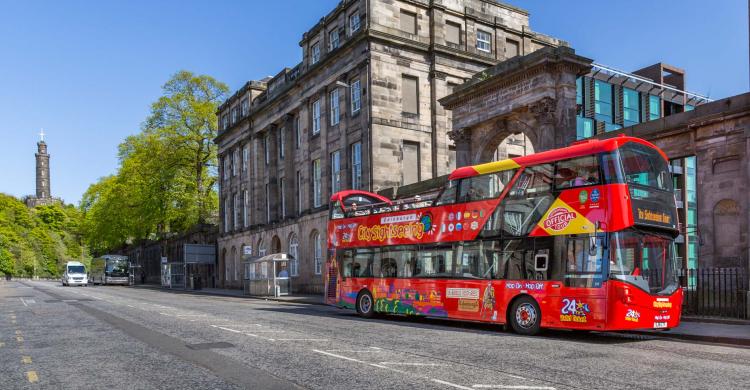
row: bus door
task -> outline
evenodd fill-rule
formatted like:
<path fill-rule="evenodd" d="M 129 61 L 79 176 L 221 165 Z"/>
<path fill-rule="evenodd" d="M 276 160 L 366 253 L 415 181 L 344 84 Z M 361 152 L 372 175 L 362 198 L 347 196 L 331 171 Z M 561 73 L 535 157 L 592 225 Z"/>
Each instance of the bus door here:
<path fill-rule="evenodd" d="M 453 271 L 453 279 L 446 284 L 446 291 L 445 295 L 446 309 L 451 317 L 474 320 L 496 321 L 498 317 L 496 306 L 496 294 L 492 279 L 495 272 L 493 268 L 492 257 L 493 241 L 471 241 L 455 245 L 455 251 Z"/>
<path fill-rule="evenodd" d="M 552 321 L 552 327 L 556 322 L 560 327 L 590 329 L 604 329 L 606 320 L 606 290 L 605 286 L 607 265 L 605 261 L 606 245 L 606 235 L 600 234 L 598 235 L 574 235 L 566 236 L 562 262 L 564 266 L 563 284 L 562 291 L 555 305 Z"/>
<path fill-rule="evenodd" d="M 532 296 L 539 304 L 543 317 L 543 325 L 546 318 L 547 306 L 559 296 L 561 282 L 555 279 L 559 273 L 553 260 L 554 237 L 544 237 L 534 239 L 522 238 L 498 241 L 500 245 L 499 252 L 499 261 L 495 278 L 502 280 L 498 284 L 498 311 L 504 315 L 509 308 L 509 303 L 517 296 L 523 294 Z"/>

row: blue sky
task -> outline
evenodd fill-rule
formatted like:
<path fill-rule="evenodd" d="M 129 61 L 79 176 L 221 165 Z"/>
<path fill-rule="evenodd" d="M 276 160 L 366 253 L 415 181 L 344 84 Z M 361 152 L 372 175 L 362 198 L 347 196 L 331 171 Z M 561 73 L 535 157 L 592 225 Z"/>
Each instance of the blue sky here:
<path fill-rule="evenodd" d="M 237 90 L 245 81 L 275 74 L 283 67 L 297 64 L 302 56 L 298 45 L 301 35 L 339 2 L 334 0 L 242 1 L 64 1 L 0 1 L 0 167 L 0 192 L 21 196 L 35 192 L 34 157 L 39 129 L 44 127 L 51 155 L 52 193 L 76 205 L 85 189 L 100 177 L 116 172 L 118 144 L 128 135 L 138 132 L 152 102 L 159 97 L 161 85 L 179 69 L 212 75 Z M 748 3 L 744 0 L 695 1 L 586 1 L 511 0 L 507 2 L 531 11 L 531 29 L 567 40 L 580 54 L 620 69 L 632 70 L 661 61 L 681 67 L 687 70 L 688 89 L 718 99 L 748 91 Z M 682 8 L 673 10 L 672 4 L 680 4 Z"/>

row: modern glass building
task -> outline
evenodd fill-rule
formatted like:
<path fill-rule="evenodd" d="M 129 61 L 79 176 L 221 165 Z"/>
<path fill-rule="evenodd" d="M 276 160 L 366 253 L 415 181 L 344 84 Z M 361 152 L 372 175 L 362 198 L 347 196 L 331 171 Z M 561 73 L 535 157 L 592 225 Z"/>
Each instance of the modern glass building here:
<path fill-rule="evenodd" d="M 577 139 L 584 139 L 594 135 L 658 119 L 664 116 L 691 110 L 696 106 L 708 102 L 709 98 L 684 91 L 685 72 L 678 68 L 660 63 L 629 73 L 624 72 L 604 65 L 594 64 L 592 71 L 588 74 L 577 79 Z"/>

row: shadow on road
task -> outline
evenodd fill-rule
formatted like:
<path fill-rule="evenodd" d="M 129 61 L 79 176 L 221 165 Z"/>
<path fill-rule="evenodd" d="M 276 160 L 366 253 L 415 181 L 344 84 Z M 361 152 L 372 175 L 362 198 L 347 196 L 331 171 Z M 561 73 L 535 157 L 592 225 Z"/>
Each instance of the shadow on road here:
<path fill-rule="evenodd" d="M 304 305 L 293 307 L 256 308 L 255 310 L 296 315 L 306 315 L 310 316 L 334 318 L 341 320 L 363 323 L 375 323 L 401 326 L 420 329 L 438 329 L 459 332 L 478 333 L 498 337 L 530 337 L 515 334 L 505 330 L 503 325 L 415 316 L 408 316 L 388 314 L 380 314 L 372 319 L 365 319 L 360 317 L 355 313 L 341 309 L 323 310 L 319 307 L 312 307 Z M 605 345 L 633 343 L 655 339 L 647 336 L 625 334 L 567 330 L 544 330 L 540 336 L 531 336 L 558 340 L 571 341 L 587 344 L 596 344 Z"/>

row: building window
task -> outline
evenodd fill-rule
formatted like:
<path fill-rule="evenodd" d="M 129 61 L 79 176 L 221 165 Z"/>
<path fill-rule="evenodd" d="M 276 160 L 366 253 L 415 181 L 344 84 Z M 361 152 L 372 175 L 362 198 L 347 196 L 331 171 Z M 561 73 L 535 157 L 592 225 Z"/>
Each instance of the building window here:
<path fill-rule="evenodd" d="M 312 163 L 312 172 L 313 198 L 313 206 L 317 208 L 322 205 L 322 200 L 321 177 L 321 168 L 320 159 L 315 159 Z"/>
<path fill-rule="evenodd" d="M 577 135 L 577 140 L 579 140 L 591 137 L 594 135 L 594 123 L 592 119 L 579 116 L 576 117 L 577 125 L 576 133 Z"/>
<path fill-rule="evenodd" d="M 340 120 L 340 114 L 339 93 L 339 89 L 337 88 L 330 92 L 330 122 L 332 126 L 338 124 Z"/>
<path fill-rule="evenodd" d="M 229 126 L 229 116 L 225 114 L 222 118 L 222 129 L 226 130 Z"/>
<path fill-rule="evenodd" d="M 240 161 L 239 158 L 239 149 L 235 149 L 232 154 L 232 174 L 233 176 L 237 176 L 239 168 Z"/>
<path fill-rule="evenodd" d="M 241 116 L 243 117 L 247 116 L 249 112 L 249 108 L 248 99 L 246 98 L 241 100 L 241 105 L 240 103 L 241 111 Z"/>
<path fill-rule="evenodd" d="M 285 129 L 287 128 L 283 128 L 278 131 L 279 156 L 279 159 L 283 160 L 285 157 Z"/>
<path fill-rule="evenodd" d="M 248 190 L 244 190 L 243 195 L 243 227 L 248 227 L 249 225 L 249 194 Z"/>
<path fill-rule="evenodd" d="M 231 217 L 231 207 L 230 202 L 228 197 L 225 197 L 224 200 L 224 233 L 229 232 L 230 229 L 229 229 Z"/>
<path fill-rule="evenodd" d="M 661 118 L 661 102 L 659 96 L 649 95 L 649 120 L 655 120 Z"/>
<path fill-rule="evenodd" d="M 249 158 L 249 153 L 250 153 L 248 144 L 243 147 L 242 160 L 242 171 L 244 175 L 247 171 Z"/>
<path fill-rule="evenodd" d="M 351 85 L 350 90 L 351 100 L 351 110 L 352 114 L 359 112 L 361 108 L 361 85 L 360 80 L 355 80 Z"/>
<path fill-rule="evenodd" d="M 285 218 L 286 216 L 286 205 L 285 196 L 286 198 L 285 191 L 285 178 L 280 178 L 280 191 L 281 213 L 281 218 Z"/>
<path fill-rule="evenodd" d="M 295 148 L 298 149 L 300 148 L 302 141 L 301 117 L 302 116 L 297 116 L 295 123 Z"/>
<path fill-rule="evenodd" d="M 340 44 L 339 30 L 337 28 L 333 28 L 335 29 L 329 32 L 329 51 L 332 51 L 338 48 Z"/>
<path fill-rule="evenodd" d="M 613 115 L 612 92 L 612 85 L 608 83 L 599 80 L 595 80 L 595 120 L 607 123 L 613 123 Z"/>
<path fill-rule="evenodd" d="M 578 107 L 578 114 L 583 116 L 583 112 L 582 108 L 584 100 L 583 87 L 583 77 L 578 77 L 576 80 L 576 103 Z"/>
<path fill-rule="evenodd" d="M 505 52 L 505 58 L 511 58 L 519 55 L 520 51 L 520 45 L 518 41 L 511 39 L 506 39 Z"/>
<path fill-rule="evenodd" d="M 237 107 L 233 107 L 231 111 L 231 120 L 232 124 L 236 123 L 238 119 L 238 109 Z"/>
<path fill-rule="evenodd" d="M 265 183 L 265 199 L 264 199 L 266 206 L 266 214 L 267 218 L 266 219 L 267 223 L 270 223 L 271 219 L 270 210 L 271 212 L 270 206 L 271 202 L 269 185 Z"/>
<path fill-rule="evenodd" d="M 340 155 L 340 151 L 336 149 L 331 155 L 331 194 L 335 193 L 341 190 L 341 178 L 340 176 L 341 172 Z"/>
<path fill-rule="evenodd" d="M 361 149 L 361 142 L 357 142 L 351 145 L 351 163 L 352 185 L 352 189 L 362 189 L 362 172 Z"/>
<path fill-rule="evenodd" d="M 316 230 L 313 234 L 312 238 L 314 250 L 314 271 L 316 275 L 320 275 L 322 272 L 322 256 L 323 252 L 322 247 L 322 242 L 320 234 Z"/>
<path fill-rule="evenodd" d="M 258 151 L 258 142 L 259 142 L 256 138 L 253 143 L 253 155 L 254 159 L 253 166 L 253 174 L 256 178 L 257 176 L 257 169 L 258 163 L 257 165 Z"/>
<path fill-rule="evenodd" d="M 233 247 L 233 280 L 236 281 L 240 280 L 241 271 L 240 262 L 240 252 L 236 251 Z"/>
<path fill-rule="evenodd" d="M 318 42 L 315 42 L 311 47 L 311 62 L 312 64 L 316 64 L 320 59 L 320 46 Z"/>
<path fill-rule="evenodd" d="M 229 180 L 231 172 L 231 160 L 230 155 L 228 155 L 224 157 L 223 164 L 224 178 L 225 180 Z"/>
<path fill-rule="evenodd" d="M 290 276 L 299 276 L 299 243 L 296 234 L 293 233 L 289 240 L 289 254 L 291 258 L 289 262 L 289 268 Z"/>
<path fill-rule="evenodd" d="M 241 210 L 240 194 L 235 192 L 234 197 L 234 228 L 235 230 L 239 228 L 240 226 L 240 213 L 242 209 Z"/>
<path fill-rule="evenodd" d="M 418 79 L 415 77 L 404 75 L 402 77 L 402 109 L 404 113 L 418 114 Z"/>
<path fill-rule="evenodd" d="M 320 104 L 320 100 L 316 100 L 312 106 L 312 135 L 316 135 L 320 133 L 320 124 L 321 117 Z"/>
<path fill-rule="evenodd" d="M 481 30 L 477 30 L 477 39 L 476 48 L 481 51 L 486 52 L 491 52 L 491 47 L 492 47 L 491 43 L 492 35 L 489 33 Z"/>
<path fill-rule="evenodd" d="M 402 31 L 412 35 L 416 35 L 417 31 L 416 20 L 416 14 L 407 11 L 401 10 L 400 13 L 400 26 Z"/>
<path fill-rule="evenodd" d="M 623 122 L 624 126 L 631 126 L 640 123 L 640 95 L 637 91 L 627 88 L 623 88 Z"/>
<path fill-rule="evenodd" d="M 264 160 L 266 166 L 270 163 L 270 146 L 269 137 L 270 137 L 267 133 L 266 135 L 263 139 L 264 147 Z"/>
<path fill-rule="evenodd" d="M 296 171 L 296 199 L 297 213 L 300 214 L 302 210 L 302 182 L 301 171 L 297 170 L 299 171 Z"/>
<path fill-rule="evenodd" d="M 461 45 L 461 27 L 458 23 L 448 22 L 446 24 L 446 36 L 445 38 L 447 43 L 457 45 Z"/>
<path fill-rule="evenodd" d="M 402 149 L 402 185 L 407 185 L 420 181 L 420 144 L 415 142 L 404 141 Z"/>
<path fill-rule="evenodd" d="M 352 34 L 356 32 L 360 29 L 361 25 L 361 22 L 360 15 L 357 13 L 353 14 L 349 17 L 350 34 Z"/>

